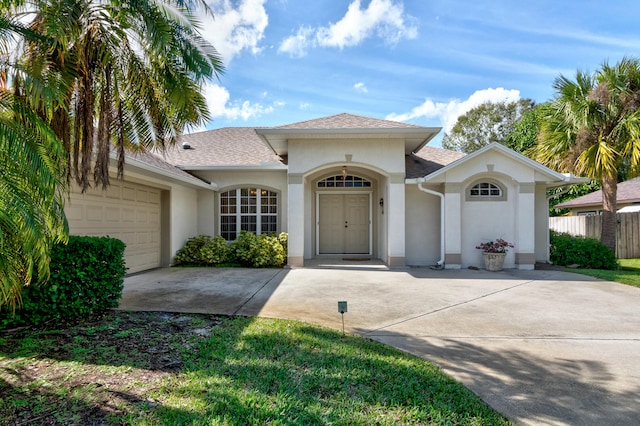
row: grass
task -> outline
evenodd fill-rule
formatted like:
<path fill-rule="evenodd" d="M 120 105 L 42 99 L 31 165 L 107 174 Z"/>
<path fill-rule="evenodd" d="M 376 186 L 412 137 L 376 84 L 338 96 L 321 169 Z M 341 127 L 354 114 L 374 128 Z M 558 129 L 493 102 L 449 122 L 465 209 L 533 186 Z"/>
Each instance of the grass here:
<path fill-rule="evenodd" d="M 640 258 L 634 259 L 619 259 L 620 268 L 616 270 L 577 269 L 568 269 L 566 271 L 578 273 L 610 281 L 613 281 L 637 287 L 640 287 Z"/>
<path fill-rule="evenodd" d="M 480 398 L 428 362 L 376 342 L 299 322 L 270 319 L 169 314 L 131 313 L 119 312 L 90 325 L 82 324 L 53 332 L 21 331 L 15 334 L 0 333 L 0 418 L 11 424 L 91 424 L 96 423 L 142 425 L 325 425 L 416 425 L 460 424 L 465 425 L 508 425 L 509 421 L 486 405 Z"/>

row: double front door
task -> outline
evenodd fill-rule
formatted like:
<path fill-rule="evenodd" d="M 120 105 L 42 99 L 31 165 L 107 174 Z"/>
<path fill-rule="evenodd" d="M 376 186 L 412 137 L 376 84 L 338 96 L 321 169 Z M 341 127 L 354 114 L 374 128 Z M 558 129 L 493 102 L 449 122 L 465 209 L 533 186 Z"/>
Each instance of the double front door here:
<path fill-rule="evenodd" d="M 371 222 L 371 198 L 370 193 L 327 193 L 318 195 L 318 222 L 317 233 L 319 254 L 370 254 Z"/>

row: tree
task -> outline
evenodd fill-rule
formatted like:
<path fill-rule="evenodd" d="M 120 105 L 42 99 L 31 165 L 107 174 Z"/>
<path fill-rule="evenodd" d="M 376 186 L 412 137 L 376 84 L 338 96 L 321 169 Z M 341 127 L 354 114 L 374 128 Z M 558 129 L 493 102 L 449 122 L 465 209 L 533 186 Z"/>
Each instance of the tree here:
<path fill-rule="evenodd" d="M 68 234 L 63 208 L 72 177 L 84 191 L 93 183 L 106 187 L 109 183 L 109 161 L 112 148 L 117 151 L 119 176 L 123 174 L 125 150 L 140 150 L 156 147 L 161 149 L 174 142 L 185 126 L 202 124 L 209 117 L 201 86 L 204 81 L 224 71 L 216 50 L 199 36 L 195 8 L 208 7 L 197 0 L 30 0 L 5 0 L 0 6 L 0 194 L 0 306 L 19 304 L 22 287 L 30 283 L 34 271 L 41 281 L 47 278 L 50 247 L 57 241 L 64 241 Z"/>
<path fill-rule="evenodd" d="M 549 105 L 545 103 L 536 106 L 524 112 L 518 120 L 513 125 L 510 132 L 506 135 L 504 145 L 517 152 L 524 154 L 535 145 L 540 131 L 544 109 Z"/>
<path fill-rule="evenodd" d="M 63 95 L 60 101 L 51 106 L 34 104 L 42 118 L 48 121 L 66 149 L 68 177 L 74 177 L 84 192 L 91 184 L 91 176 L 95 184 L 106 188 L 109 183 L 109 159 L 112 146 L 117 152 L 119 177 L 123 173 L 126 150 L 142 150 L 154 147 L 161 149 L 174 142 L 185 126 L 202 124 L 208 120 L 206 101 L 200 89 L 202 82 L 224 71 L 216 49 L 199 35 L 194 8 L 208 6 L 195 0 L 103 0 L 31 0 L 6 1 L 5 11 L 18 16 L 40 39 L 19 39 L 16 45 L 21 64 L 31 77 L 59 88 Z M 13 87 L 28 99 L 38 98 L 40 87 L 33 87 L 32 80 L 18 73 L 11 76 Z"/>
<path fill-rule="evenodd" d="M 592 73 L 577 71 L 575 81 L 561 75 L 554 81 L 555 97 L 543 118 L 542 131 L 538 142 L 532 150 L 533 158 L 562 172 L 571 172 L 597 180 L 602 183 L 603 203 L 602 228 L 601 242 L 614 251 L 616 244 L 616 200 L 619 169 L 623 169 L 632 177 L 640 172 L 640 63 L 638 59 L 626 57 L 613 66 L 605 62 L 599 71 Z"/>
<path fill-rule="evenodd" d="M 444 148 L 462 152 L 469 153 L 493 142 L 505 144 L 507 136 L 512 130 L 514 125 L 524 113 L 532 109 L 535 104 L 531 99 L 521 99 L 514 102 L 486 102 L 472 109 L 465 114 L 459 117 L 451 131 L 445 134 L 442 144 Z"/>
<path fill-rule="evenodd" d="M 66 240 L 67 228 L 62 203 L 62 196 L 66 188 L 63 169 L 65 154 L 62 144 L 48 125 L 22 96 L 16 94 L 7 87 L 6 75 L 10 72 L 21 72 L 20 66 L 8 55 L 0 55 L 1 78 L 0 83 L 0 243 L 0 307 L 7 305 L 14 309 L 21 299 L 21 288 L 32 281 L 33 272 L 40 279 L 48 278 L 50 251 L 53 243 Z M 6 42 L 15 34 L 20 34 L 24 37 L 34 39 L 38 36 L 20 24 L 19 20 L 0 14 L 0 40 Z M 46 98 L 41 99 L 42 103 L 57 99 L 59 94 L 52 87 Z M 32 79 L 32 85 L 44 87 L 43 82 Z"/>

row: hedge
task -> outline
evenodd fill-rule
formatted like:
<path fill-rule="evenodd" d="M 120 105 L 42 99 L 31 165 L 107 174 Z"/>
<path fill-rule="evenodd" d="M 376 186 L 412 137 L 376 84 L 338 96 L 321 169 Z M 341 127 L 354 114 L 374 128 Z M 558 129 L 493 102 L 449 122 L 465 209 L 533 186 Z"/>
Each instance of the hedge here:
<path fill-rule="evenodd" d="M 0 310 L 0 328 L 6 328 L 27 325 L 39 325 L 46 322 L 60 322 L 83 316 L 102 312 L 117 307 L 122 294 L 124 277 L 126 270 L 123 256 L 125 244 L 118 239 L 107 237 L 85 237 L 71 236 L 67 245 L 61 244 L 54 246 L 51 253 L 50 277 L 47 283 L 36 283 L 36 279 L 22 290 L 22 305 L 14 314 L 8 306 Z"/>
<path fill-rule="evenodd" d="M 254 267 L 281 267 L 286 263 L 288 236 L 285 232 L 278 235 L 262 234 L 258 235 L 245 231 L 241 231 L 237 239 L 231 243 L 227 243 L 222 236 L 211 237 L 206 235 L 200 235 L 189 239 L 186 243 L 176 254 L 174 261 L 174 266 L 215 266 L 222 265 Z"/>
<path fill-rule="evenodd" d="M 560 233 L 550 230 L 550 260 L 553 264 L 562 266 L 573 265 L 577 265 L 582 268 L 603 269 L 615 269 L 619 266 L 614 252 L 608 248 L 597 239 L 575 236 L 565 233 Z"/>

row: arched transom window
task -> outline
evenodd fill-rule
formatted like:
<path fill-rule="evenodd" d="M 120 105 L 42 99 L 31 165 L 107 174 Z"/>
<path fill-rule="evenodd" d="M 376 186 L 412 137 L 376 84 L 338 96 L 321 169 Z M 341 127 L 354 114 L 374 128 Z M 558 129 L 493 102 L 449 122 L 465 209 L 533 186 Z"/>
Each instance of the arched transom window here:
<path fill-rule="evenodd" d="M 258 235 L 264 233 L 276 233 L 278 229 L 278 193 L 270 190 L 254 187 L 239 188 L 224 192 L 220 194 L 220 232 L 222 237 L 229 241 L 235 240 L 241 230 L 252 232 Z"/>
<path fill-rule="evenodd" d="M 484 180 L 476 182 L 467 189 L 466 197 L 468 201 L 478 200 L 479 201 L 505 201 L 507 198 L 506 190 L 499 182 L 492 180 Z"/>
<path fill-rule="evenodd" d="M 470 197 L 502 197 L 502 192 L 501 188 L 494 184 L 489 182 L 482 182 L 473 186 L 470 190 Z"/>
<path fill-rule="evenodd" d="M 342 174 L 338 175 L 330 176 L 317 182 L 317 188 L 368 188 L 372 186 L 370 181 L 362 177 L 354 175 L 343 175 Z"/>

